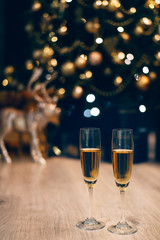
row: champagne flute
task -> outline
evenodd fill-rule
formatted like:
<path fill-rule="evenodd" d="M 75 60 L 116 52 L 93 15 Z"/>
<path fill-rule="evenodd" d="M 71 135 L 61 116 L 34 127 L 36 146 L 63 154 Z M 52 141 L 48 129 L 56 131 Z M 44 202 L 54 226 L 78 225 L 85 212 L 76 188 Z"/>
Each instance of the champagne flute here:
<path fill-rule="evenodd" d="M 125 219 L 124 209 L 125 203 L 125 191 L 128 187 L 131 175 L 133 162 L 134 149 L 133 134 L 133 130 L 131 129 L 113 129 L 112 132 L 112 157 L 113 171 L 116 184 L 120 191 L 121 201 L 121 205 L 122 211 L 121 216 L 121 220 L 115 225 L 110 226 L 108 229 L 110 232 L 123 235 L 128 235 L 137 232 L 137 228 L 128 224 Z"/>
<path fill-rule="evenodd" d="M 78 228 L 88 230 L 95 230 L 103 228 L 106 225 L 102 222 L 98 221 L 94 218 L 93 217 L 92 212 L 93 192 L 93 188 L 95 185 L 97 181 L 101 156 L 101 142 L 100 129 L 98 128 L 81 128 L 80 131 L 80 148 L 81 166 L 84 179 L 84 182 L 87 184 L 89 192 L 89 204 L 90 214 L 89 218 L 88 218 L 83 221 L 78 222 L 76 225 Z"/>

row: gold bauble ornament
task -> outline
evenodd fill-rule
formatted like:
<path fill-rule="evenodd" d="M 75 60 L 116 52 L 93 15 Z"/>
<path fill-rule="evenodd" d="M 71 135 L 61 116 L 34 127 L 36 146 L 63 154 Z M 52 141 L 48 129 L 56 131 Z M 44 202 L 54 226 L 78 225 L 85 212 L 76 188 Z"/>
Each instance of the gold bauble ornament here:
<path fill-rule="evenodd" d="M 90 65 L 95 66 L 97 66 L 101 64 L 103 59 L 103 57 L 101 53 L 97 51 L 92 51 L 94 52 L 89 53 L 88 58 Z"/>
<path fill-rule="evenodd" d="M 145 91 L 149 88 L 150 82 L 150 78 L 148 76 L 144 75 L 140 75 L 136 81 L 136 85 L 140 90 Z"/>
<path fill-rule="evenodd" d="M 122 13 L 118 11 L 115 13 L 115 17 L 120 20 L 124 18 L 124 17 L 123 13 Z"/>
<path fill-rule="evenodd" d="M 78 56 L 75 61 L 75 66 L 79 69 L 84 69 L 86 67 L 87 63 L 87 56 L 83 54 L 79 56 Z"/>
<path fill-rule="evenodd" d="M 4 74 L 9 75 L 13 73 L 14 71 L 14 67 L 11 65 L 7 66 L 4 70 Z"/>
<path fill-rule="evenodd" d="M 66 62 L 61 66 L 61 70 L 62 74 L 63 75 L 67 77 L 68 77 L 74 74 L 75 72 L 75 64 L 73 62 L 69 61 L 67 62 Z"/>
<path fill-rule="evenodd" d="M 34 59 L 39 59 L 41 57 L 42 51 L 41 49 L 36 49 L 38 50 L 34 50 L 34 53 L 33 51 L 32 55 Z"/>
<path fill-rule="evenodd" d="M 104 70 L 104 74 L 107 76 L 111 75 L 112 73 L 112 69 L 110 67 L 106 67 Z"/>
<path fill-rule="evenodd" d="M 157 74 L 156 73 L 152 71 L 152 72 L 149 73 L 149 76 L 151 80 L 155 80 L 157 78 Z"/>
<path fill-rule="evenodd" d="M 83 94 L 83 88 L 80 86 L 75 86 L 72 92 L 72 97 L 74 97 L 76 99 L 80 98 Z"/>
<path fill-rule="evenodd" d="M 87 31 L 88 32 L 93 34 L 97 34 L 100 28 L 100 26 L 99 22 L 95 21 L 91 22 L 93 21 L 88 21 L 87 23 L 86 21 L 85 28 Z"/>
<path fill-rule="evenodd" d="M 143 34 L 144 32 L 143 27 L 139 25 L 138 24 L 134 30 L 135 35 L 139 36 Z"/>
<path fill-rule="evenodd" d="M 54 50 L 50 47 L 49 46 L 45 46 L 43 50 L 42 56 L 43 58 L 47 58 L 47 59 L 51 57 L 52 57 L 53 53 L 54 55 Z"/>
<path fill-rule="evenodd" d="M 128 33 L 124 32 L 123 32 L 121 33 L 120 34 L 120 35 L 125 43 L 128 43 L 130 39 L 130 35 Z"/>
<path fill-rule="evenodd" d="M 35 1 L 32 6 L 32 11 L 34 11 L 35 12 L 40 10 L 42 6 L 40 2 L 36 1 Z"/>

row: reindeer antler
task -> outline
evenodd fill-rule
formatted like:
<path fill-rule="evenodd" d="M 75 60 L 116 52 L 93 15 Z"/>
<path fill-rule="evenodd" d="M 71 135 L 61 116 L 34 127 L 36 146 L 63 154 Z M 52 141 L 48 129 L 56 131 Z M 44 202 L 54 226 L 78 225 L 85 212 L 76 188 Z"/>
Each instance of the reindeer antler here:
<path fill-rule="evenodd" d="M 39 102 L 45 101 L 44 100 L 44 99 L 48 102 L 53 102 L 53 99 L 55 103 L 57 101 L 54 97 L 54 99 L 50 97 L 46 89 L 47 85 L 57 77 L 57 73 L 56 71 L 52 73 L 51 78 L 50 80 L 47 80 L 42 83 L 35 84 L 34 88 L 32 90 L 32 84 L 37 81 L 42 74 L 43 73 L 43 69 L 41 68 L 36 68 L 33 73 L 29 81 L 28 85 L 28 89 L 32 94 L 35 99 Z M 42 96 L 41 96 L 37 93 L 40 92 Z"/>
<path fill-rule="evenodd" d="M 31 92 L 33 96 L 38 102 L 42 101 L 42 98 L 38 95 L 37 95 L 33 89 L 31 87 L 33 83 L 37 81 L 42 74 L 43 70 L 42 68 L 35 68 L 35 70 L 34 70 L 32 75 L 29 81 L 28 86 L 27 88 L 29 92 Z"/>
<path fill-rule="evenodd" d="M 46 90 L 48 84 L 54 80 L 56 79 L 54 78 L 56 78 L 58 74 L 56 70 L 55 73 L 54 71 L 51 75 L 51 77 L 48 81 L 47 79 L 43 84 L 42 82 L 42 93 L 44 97 L 47 102 L 53 102 L 51 103 L 55 102 L 56 103 L 58 99 L 54 96 L 53 98 L 49 96 L 51 95 L 48 94 L 47 88 Z"/>

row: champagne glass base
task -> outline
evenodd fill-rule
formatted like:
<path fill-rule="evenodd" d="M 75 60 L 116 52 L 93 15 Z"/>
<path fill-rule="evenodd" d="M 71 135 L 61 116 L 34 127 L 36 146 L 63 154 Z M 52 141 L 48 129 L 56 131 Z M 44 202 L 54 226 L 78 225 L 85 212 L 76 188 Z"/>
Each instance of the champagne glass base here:
<path fill-rule="evenodd" d="M 84 221 L 81 221 L 76 224 L 76 227 L 80 229 L 89 230 L 97 230 L 101 229 L 105 227 L 105 223 L 103 222 L 98 221 L 93 218 L 88 218 Z"/>
<path fill-rule="evenodd" d="M 124 222 L 126 223 L 119 223 L 121 222 L 117 223 L 117 225 L 113 225 L 109 227 L 108 226 L 108 230 L 109 232 L 121 235 L 128 235 L 136 233 L 138 230 L 136 227 L 128 225 L 128 223 Z"/>

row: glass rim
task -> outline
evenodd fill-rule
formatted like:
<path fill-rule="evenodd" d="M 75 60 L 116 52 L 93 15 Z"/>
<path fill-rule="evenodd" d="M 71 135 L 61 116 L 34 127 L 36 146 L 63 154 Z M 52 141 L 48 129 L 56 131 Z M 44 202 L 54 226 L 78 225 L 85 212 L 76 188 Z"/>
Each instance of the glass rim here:
<path fill-rule="evenodd" d="M 87 130 L 85 129 L 94 130 L 100 130 L 100 128 L 94 127 L 82 127 L 84 128 L 80 128 L 80 130 Z"/>
<path fill-rule="evenodd" d="M 133 129 L 129 128 L 116 128 L 112 129 L 112 131 L 133 131 Z"/>

